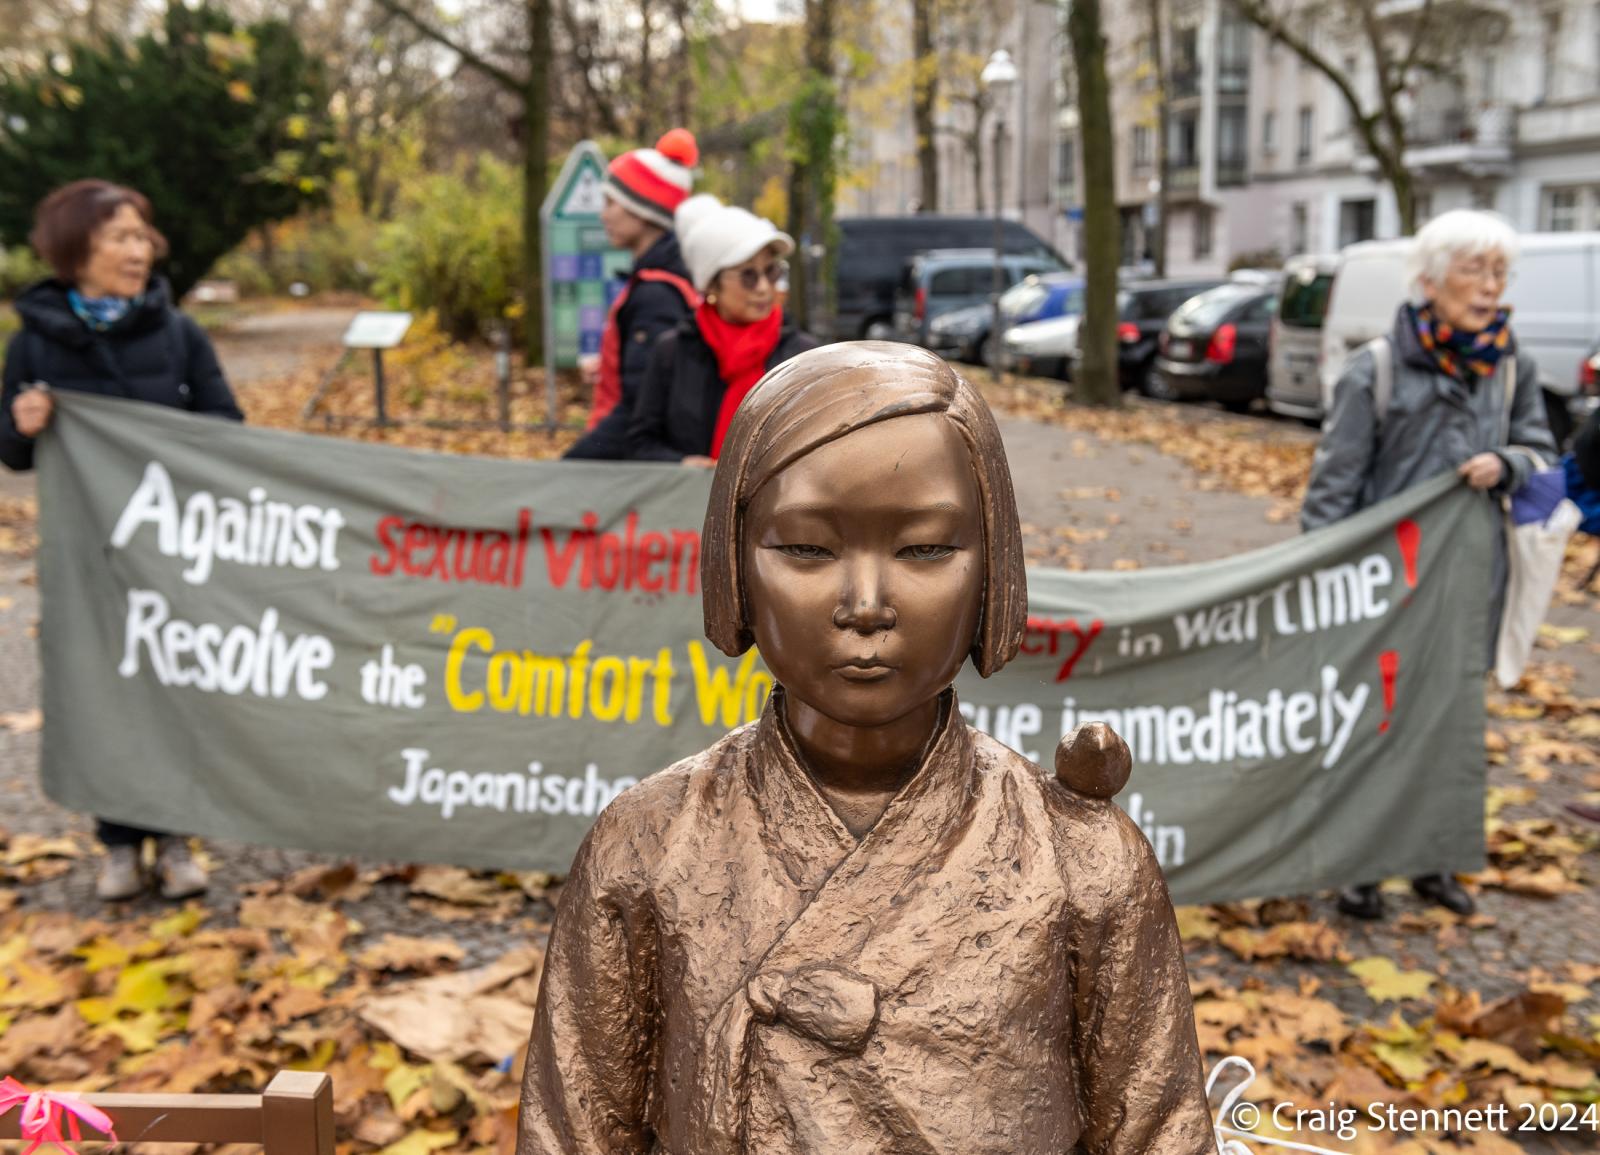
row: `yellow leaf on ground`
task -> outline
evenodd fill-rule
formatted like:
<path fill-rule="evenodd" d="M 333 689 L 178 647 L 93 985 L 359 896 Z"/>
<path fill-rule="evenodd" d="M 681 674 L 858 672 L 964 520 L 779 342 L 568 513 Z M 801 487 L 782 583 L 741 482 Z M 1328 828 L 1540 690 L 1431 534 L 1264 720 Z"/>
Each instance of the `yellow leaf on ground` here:
<path fill-rule="evenodd" d="M 460 1136 L 457 1130 L 441 1131 L 431 1131 L 417 1128 L 398 1141 L 377 1151 L 377 1155 L 430 1155 L 431 1152 L 454 1145 Z"/>
<path fill-rule="evenodd" d="M 1219 928 L 1218 922 L 1206 907 L 1196 906 L 1177 906 L 1175 912 L 1181 938 L 1185 941 L 1210 941 L 1216 938 Z"/>
<path fill-rule="evenodd" d="M 7 846 L 4 860 L 6 865 L 15 866 L 48 857 L 71 858 L 81 858 L 84 852 L 71 837 L 48 837 L 27 833 L 19 833 L 12 837 Z"/>
<path fill-rule="evenodd" d="M 392 1068 L 384 1081 L 384 1090 L 389 1096 L 391 1103 L 396 1110 L 420 1088 L 428 1083 L 432 1069 L 427 1065 L 415 1066 L 401 1062 Z"/>
<path fill-rule="evenodd" d="M 1421 1082 L 1436 1068 L 1427 1048 L 1415 1045 L 1407 1046 L 1379 1042 L 1373 1045 L 1373 1053 L 1400 1078 L 1409 1083 Z"/>
<path fill-rule="evenodd" d="M 1574 717 L 1566 723 L 1566 728 L 1569 733 L 1579 737 L 1591 739 L 1600 739 L 1600 717 L 1592 714 L 1585 714 Z"/>
<path fill-rule="evenodd" d="M 10 984 L 0 989 L 0 1007 L 34 1010 L 44 1010 L 57 1006 L 68 998 L 71 993 L 62 976 L 23 960 L 16 960 L 9 969 Z"/>
<path fill-rule="evenodd" d="M 165 1016 L 156 1010 L 128 1019 L 116 1019 L 103 1023 L 98 1029 L 105 1034 L 113 1035 L 121 1039 L 128 1051 L 138 1053 L 154 1050 L 162 1038 L 170 1029 Z"/>
<path fill-rule="evenodd" d="M 1513 787 L 1490 786 L 1487 791 L 1485 812 L 1486 817 L 1493 818 L 1506 806 L 1530 805 L 1537 797 L 1537 792 L 1530 787 L 1519 786 Z"/>
<path fill-rule="evenodd" d="M 163 942 L 167 942 L 175 938 L 187 938 L 208 918 L 208 912 L 198 905 L 192 905 L 157 920 L 151 924 L 150 933 L 154 938 Z"/>
<path fill-rule="evenodd" d="M 1590 632 L 1587 628 L 1579 627 L 1562 627 L 1544 623 L 1539 628 L 1539 636 L 1559 645 L 1564 645 L 1580 643 L 1589 637 Z"/>
<path fill-rule="evenodd" d="M 1347 970 L 1360 980 L 1369 997 L 1378 1002 L 1425 998 L 1435 980 L 1433 975 L 1420 971 L 1403 972 L 1388 958 L 1373 956 L 1347 964 Z"/>
<path fill-rule="evenodd" d="M 127 948 L 103 936 L 99 936 L 73 953 L 84 960 L 85 969 L 91 974 L 107 969 L 124 967 L 130 960 L 131 955 Z"/>

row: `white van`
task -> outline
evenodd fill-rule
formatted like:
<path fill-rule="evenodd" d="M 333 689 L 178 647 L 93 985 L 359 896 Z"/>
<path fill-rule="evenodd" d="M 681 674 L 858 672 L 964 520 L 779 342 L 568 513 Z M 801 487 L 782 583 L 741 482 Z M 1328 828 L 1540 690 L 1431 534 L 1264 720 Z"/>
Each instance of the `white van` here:
<path fill-rule="evenodd" d="M 1514 312 L 1512 325 L 1520 346 L 1536 359 L 1548 406 L 1568 402 L 1578 392 L 1582 363 L 1600 335 L 1600 232 L 1521 234 L 1520 253 L 1505 299 Z M 1361 242 L 1342 251 L 1323 326 L 1321 378 L 1324 409 L 1329 405 L 1347 354 L 1372 338 L 1390 332 L 1396 310 L 1407 297 L 1406 262 L 1411 240 Z"/>
<path fill-rule="evenodd" d="M 1322 331 L 1338 263 L 1337 255 L 1299 255 L 1287 261 L 1283 269 L 1278 308 L 1272 320 L 1269 341 L 1269 380 L 1265 396 L 1269 408 L 1279 414 L 1313 422 L 1321 419 L 1323 410 L 1320 366 L 1322 359 Z"/>

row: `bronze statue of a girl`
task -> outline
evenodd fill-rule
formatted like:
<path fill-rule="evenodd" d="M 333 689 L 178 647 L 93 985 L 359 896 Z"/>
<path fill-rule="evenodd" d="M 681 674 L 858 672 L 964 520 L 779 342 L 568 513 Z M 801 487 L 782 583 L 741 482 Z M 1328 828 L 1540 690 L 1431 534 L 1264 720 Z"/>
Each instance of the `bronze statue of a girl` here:
<path fill-rule="evenodd" d="M 1163 879 L 1141 831 L 1107 799 L 1127 779 L 1127 747 L 1101 726 L 1062 742 L 1057 779 L 962 722 L 951 685 L 968 655 L 985 677 L 1016 655 L 1027 617 L 1023 554 L 1011 480 L 995 420 L 979 395 L 939 358 L 907 345 L 864 343 L 824 347 L 791 359 L 752 390 L 735 417 L 716 471 L 701 551 L 706 633 L 729 656 L 757 645 L 777 684 L 761 719 L 625 792 L 603 812 L 574 861 L 550 941 L 523 1088 L 518 1153 L 989 1155 L 1214 1151 L 1181 944 Z"/>

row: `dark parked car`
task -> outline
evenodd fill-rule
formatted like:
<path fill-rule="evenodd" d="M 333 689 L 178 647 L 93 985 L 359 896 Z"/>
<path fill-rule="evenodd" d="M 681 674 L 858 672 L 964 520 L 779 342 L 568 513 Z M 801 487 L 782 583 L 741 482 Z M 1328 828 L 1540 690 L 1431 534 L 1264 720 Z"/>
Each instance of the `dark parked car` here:
<path fill-rule="evenodd" d="M 1081 312 L 1084 282 L 1082 276 L 1064 271 L 1031 275 L 1002 293 L 1000 302 L 1004 323 L 1008 327 Z M 988 344 L 994 318 L 993 305 L 985 302 L 942 313 L 928 324 L 926 346 L 945 357 L 969 363 L 989 364 L 992 351 Z"/>
<path fill-rule="evenodd" d="M 929 323 L 946 312 L 994 301 L 994 253 L 992 249 L 942 249 L 916 255 L 908 264 L 895 300 L 894 339 L 929 347 Z M 1032 276 L 1060 269 L 1054 258 L 1005 254 L 1001 261 L 1001 294 Z"/>
<path fill-rule="evenodd" d="M 1278 288 L 1248 284 L 1225 284 L 1189 299 L 1173 313 L 1160 340 L 1154 396 L 1170 400 L 1191 398 L 1216 400 L 1232 411 L 1246 411 L 1255 400 L 1265 396 L 1268 379 L 1268 335 L 1278 300 Z"/>
<path fill-rule="evenodd" d="M 1192 279 L 1145 280 L 1127 285 L 1118 291 L 1119 380 L 1123 389 L 1137 389 L 1152 395 L 1151 390 L 1161 388 L 1155 380 L 1154 364 L 1159 339 L 1171 314 L 1191 297 L 1228 282 L 1220 278 Z M 1081 354 L 1075 347 L 1069 355 L 1074 365 Z"/>
<path fill-rule="evenodd" d="M 951 247 L 994 248 L 994 221 L 991 217 L 924 215 L 900 217 L 848 217 L 837 220 L 839 233 L 836 270 L 836 316 L 831 337 L 836 340 L 892 339 L 895 295 L 908 261 L 922 251 Z M 1017 220 L 1003 222 L 1001 247 L 1010 254 L 1046 258 L 1065 268 L 1066 263 L 1045 240 Z"/>

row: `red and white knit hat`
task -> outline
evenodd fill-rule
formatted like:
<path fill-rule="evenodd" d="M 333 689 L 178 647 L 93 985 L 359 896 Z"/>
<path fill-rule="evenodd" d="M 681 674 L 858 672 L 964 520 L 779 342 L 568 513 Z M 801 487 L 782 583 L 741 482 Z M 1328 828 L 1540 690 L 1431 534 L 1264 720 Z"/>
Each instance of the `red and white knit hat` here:
<path fill-rule="evenodd" d="M 665 229 L 672 229 L 674 211 L 689 196 L 693 181 L 692 170 L 699 160 L 697 144 L 692 134 L 684 128 L 673 128 L 663 135 L 654 149 L 637 149 L 622 154 L 610 163 L 604 192 L 628 211 Z"/>

